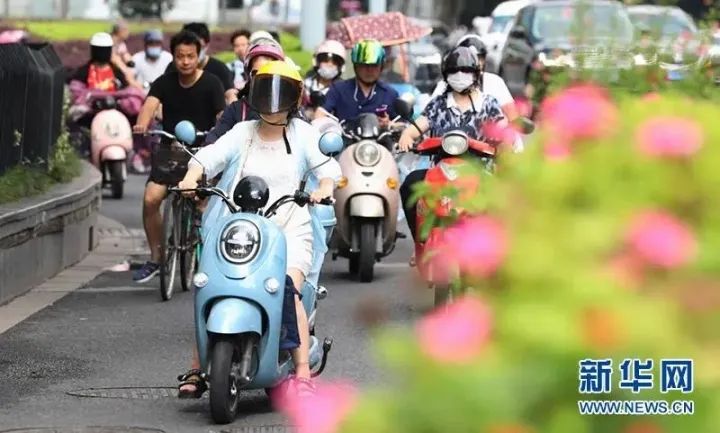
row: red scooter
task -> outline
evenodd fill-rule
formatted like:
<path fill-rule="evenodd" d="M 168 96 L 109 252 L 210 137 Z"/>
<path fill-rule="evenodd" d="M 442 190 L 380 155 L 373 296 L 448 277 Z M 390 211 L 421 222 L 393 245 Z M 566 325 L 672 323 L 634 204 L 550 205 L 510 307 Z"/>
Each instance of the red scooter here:
<path fill-rule="evenodd" d="M 453 203 L 453 197 L 439 194 L 451 183 L 460 191 L 460 201 L 475 194 L 480 182 L 479 176 L 461 176 L 462 166 L 467 163 L 462 157 L 468 154 L 487 160 L 494 161 L 497 149 L 493 145 L 470 138 L 461 130 L 449 131 L 441 137 L 430 137 L 421 142 L 415 149 L 415 153 L 430 156 L 434 165 L 426 172 L 425 181 L 433 193 L 429 196 L 436 198 L 432 201 L 426 196 L 420 198 L 417 205 L 417 227 L 420 232 L 426 221 L 434 213 L 437 218 L 448 218 L 454 215 L 460 220 L 467 212 Z M 455 276 L 438 252 L 443 243 L 443 229 L 435 226 L 430 231 L 426 240 L 420 240 L 420 233 L 416 236 L 415 253 L 417 267 L 422 277 L 435 290 L 435 306 L 442 305 L 449 301 L 451 284 Z"/>
<path fill-rule="evenodd" d="M 417 267 L 423 279 L 434 289 L 436 307 L 448 303 L 452 297 L 451 284 L 457 275 L 438 252 L 444 243 L 443 236 L 444 231 L 441 227 L 433 226 L 425 240 L 420 235 L 427 219 L 434 213 L 437 218 L 448 218 L 452 216 L 460 220 L 467 214 L 466 210 L 457 207 L 450 196 L 442 195 L 442 191 L 452 183 L 460 192 L 458 199 L 461 203 L 466 198 L 474 196 L 477 191 L 481 180 L 479 176 L 473 175 L 465 176 L 461 175 L 463 165 L 467 163 L 467 156 L 484 162 L 489 171 L 493 171 L 495 160 L 501 140 L 492 143 L 488 143 L 470 138 L 463 130 L 452 130 L 439 137 L 427 137 L 414 148 L 413 152 L 431 157 L 432 166 L 426 173 L 424 180 L 431 191 L 432 202 L 425 196 L 420 198 L 417 205 L 417 230 L 415 248 L 415 254 Z M 521 118 L 519 122 L 520 129 L 527 135 L 534 130 L 534 123 L 526 118 Z M 395 104 L 396 111 L 407 120 L 410 108 L 401 102 Z"/>

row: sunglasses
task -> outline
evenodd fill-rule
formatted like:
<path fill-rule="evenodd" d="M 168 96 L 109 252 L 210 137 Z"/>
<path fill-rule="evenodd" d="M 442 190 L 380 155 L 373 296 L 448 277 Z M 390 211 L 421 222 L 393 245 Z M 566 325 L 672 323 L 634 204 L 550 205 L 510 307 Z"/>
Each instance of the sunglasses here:
<path fill-rule="evenodd" d="M 456 68 L 449 68 L 446 70 L 447 74 L 462 73 L 473 73 L 477 72 L 477 69 L 472 67 L 458 67 Z"/>

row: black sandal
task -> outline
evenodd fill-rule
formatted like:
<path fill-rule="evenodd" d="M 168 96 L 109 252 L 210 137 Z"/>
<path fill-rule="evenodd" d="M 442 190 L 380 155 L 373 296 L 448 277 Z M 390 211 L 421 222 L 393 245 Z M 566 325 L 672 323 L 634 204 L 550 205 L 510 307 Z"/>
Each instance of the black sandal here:
<path fill-rule="evenodd" d="M 198 369 L 190 369 L 187 373 L 178 376 L 178 380 L 181 382 L 178 387 L 178 397 L 181 399 L 200 399 L 202 396 L 208 388 L 207 383 L 207 375 Z M 195 387 L 195 391 L 184 391 L 180 388 L 187 385 L 191 385 Z"/>

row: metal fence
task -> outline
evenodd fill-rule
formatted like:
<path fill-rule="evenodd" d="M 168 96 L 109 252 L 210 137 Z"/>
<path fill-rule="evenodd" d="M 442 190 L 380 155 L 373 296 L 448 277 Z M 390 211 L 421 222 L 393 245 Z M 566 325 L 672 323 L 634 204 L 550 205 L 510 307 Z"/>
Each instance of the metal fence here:
<path fill-rule="evenodd" d="M 61 61 L 50 44 L 0 44 L 0 174 L 20 163 L 46 167 L 53 148 L 61 130 L 65 76 Z"/>

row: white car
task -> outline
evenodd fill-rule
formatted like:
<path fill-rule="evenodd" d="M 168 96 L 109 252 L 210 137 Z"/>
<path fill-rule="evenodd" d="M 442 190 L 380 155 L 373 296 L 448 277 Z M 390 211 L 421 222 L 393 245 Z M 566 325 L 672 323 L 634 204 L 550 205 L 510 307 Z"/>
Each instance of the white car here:
<path fill-rule="evenodd" d="M 499 4 L 493 11 L 491 15 L 491 23 L 487 33 L 481 37 L 486 45 L 488 50 L 488 54 L 486 64 L 486 71 L 498 74 L 502 51 L 513 23 L 516 15 L 522 9 L 536 0 L 510 0 Z"/>
<path fill-rule="evenodd" d="M 300 24 L 301 10 L 302 4 L 301 0 L 279 0 L 275 1 L 269 0 L 265 0 L 261 2 L 255 1 L 251 9 L 250 15 L 253 23 L 268 26 L 274 26 L 291 25 L 296 26 Z"/>

